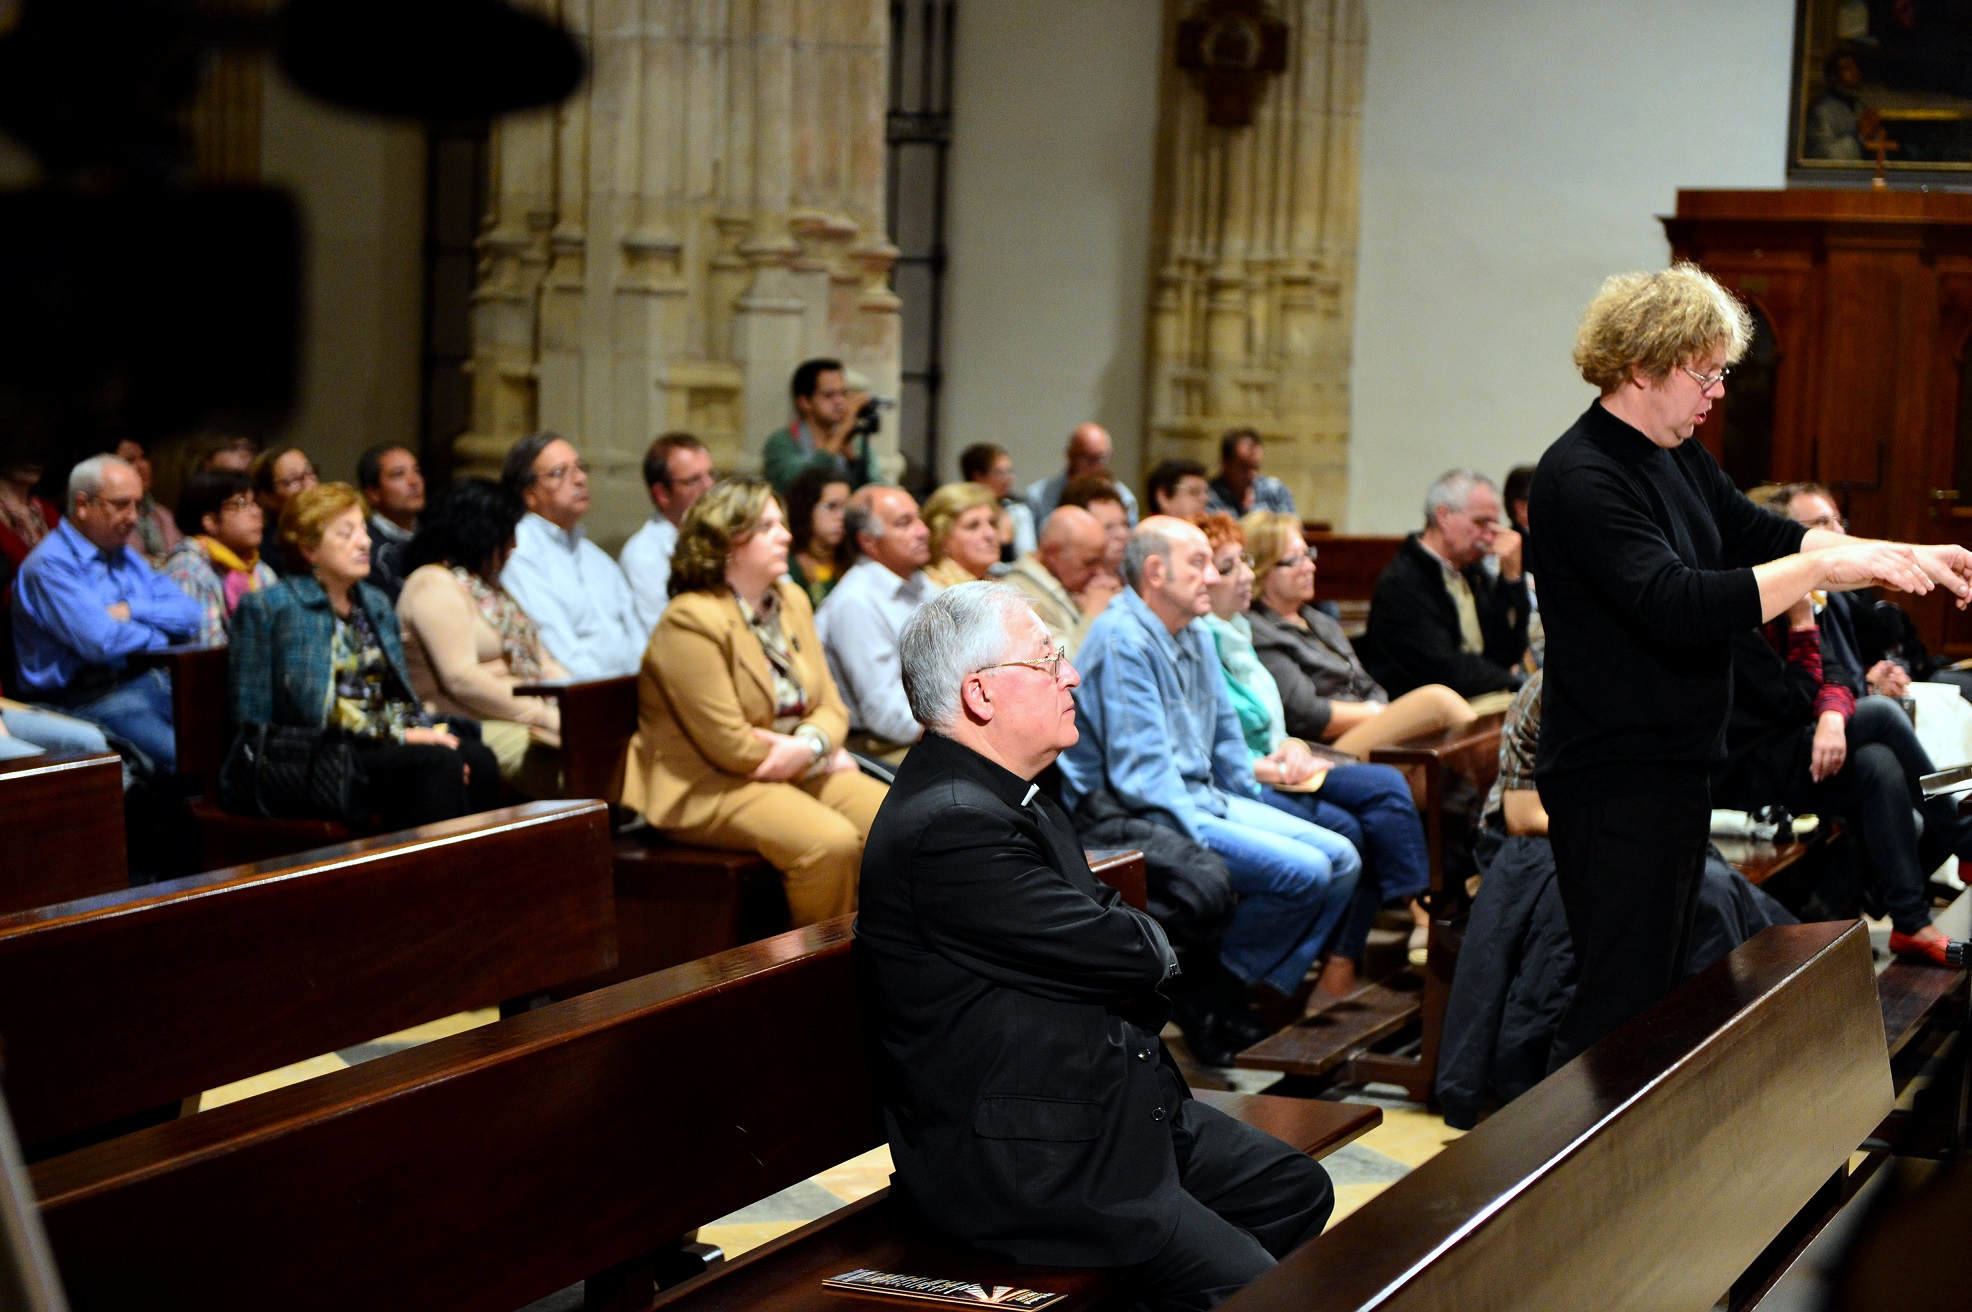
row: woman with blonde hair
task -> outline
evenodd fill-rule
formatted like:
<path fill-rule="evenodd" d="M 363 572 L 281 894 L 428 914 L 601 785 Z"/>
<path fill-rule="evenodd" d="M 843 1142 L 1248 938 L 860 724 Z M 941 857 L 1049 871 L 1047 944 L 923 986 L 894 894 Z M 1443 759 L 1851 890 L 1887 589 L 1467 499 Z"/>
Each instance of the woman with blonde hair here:
<path fill-rule="evenodd" d="M 854 912 L 864 840 L 888 789 L 863 775 L 842 745 L 848 731 L 847 711 L 828 669 L 806 593 L 785 575 L 790 538 L 780 503 L 766 480 L 744 476 L 719 482 L 691 508 L 680 527 L 668 587 L 672 599 L 650 639 L 639 677 L 640 725 L 624 796 L 655 828 L 680 841 L 757 852 L 782 872 L 792 922 L 799 926 Z"/>
<path fill-rule="evenodd" d="M 1000 559 L 999 502 L 991 489 L 978 483 L 962 482 L 941 486 L 926 501 L 920 513 L 930 531 L 930 564 L 924 569 L 927 576 L 942 587 L 986 579 Z"/>
<path fill-rule="evenodd" d="M 1314 607 L 1316 557 L 1293 514 L 1254 510 L 1240 522 L 1256 578 L 1251 616 L 1253 645 L 1260 661 L 1275 680 L 1283 704 L 1286 732 L 1357 755 L 1422 734 L 1460 726 L 1476 718 L 1468 702 L 1446 686 L 1434 684 L 1415 689 L 1394 701 L 1365 669 L 1338 622 Z"/>

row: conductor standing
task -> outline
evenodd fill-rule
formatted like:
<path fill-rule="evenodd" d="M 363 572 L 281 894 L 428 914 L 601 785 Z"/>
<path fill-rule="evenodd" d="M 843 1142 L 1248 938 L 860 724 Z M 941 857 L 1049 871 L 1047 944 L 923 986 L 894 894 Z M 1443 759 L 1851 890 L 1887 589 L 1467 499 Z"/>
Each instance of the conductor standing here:
<path fill-rule="evenodd" d="M 1751 339 L 1750 316 L 1725 288 L 1692 264 L 1607 279 L 1585 312 L 1572 358 L 1599 397 L 1545 453 L 1532 484 L 1529 509 L 1546 640 L 1546 701 L 1535 779 L 1550 819 L 1557 878 L 1581 973 L 1549 1061 L 1552 1070 L 1663 996 L 1683 977 L 1709 824 L 1709 772 L 1722 757 L 1730 700 L 1728 639 L 1784 613 L 1811 590 L 1881 586 L 1918 594 L 1945 586 L 1963 609 L 1972 593 L 1972 556 L 1955 544 L 1921 546 L 1864 540 L 1801 526 L 1753 505 L 1733 485 L 1701 443 L 1690 441 Z"/>

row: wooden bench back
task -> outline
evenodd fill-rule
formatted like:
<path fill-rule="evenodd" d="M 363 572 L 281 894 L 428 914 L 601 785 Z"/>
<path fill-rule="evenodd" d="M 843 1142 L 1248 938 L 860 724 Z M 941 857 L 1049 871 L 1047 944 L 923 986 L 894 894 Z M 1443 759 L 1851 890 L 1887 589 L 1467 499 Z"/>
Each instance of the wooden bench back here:
<path fill-rule="evenodd" d="M 1866 927 L 1850 921 L 1769 928 L 1495 1115 L 1226 1303 L 1227 1312 L 1458 1309 L 1471 1312 L 1538 1307 L 1708 1309 L 1750 1267 L 1891 1109 L 1893 1098 Z"/>
<path fill-rule="evenodd" d="M 876 1146 L 884 1136 L 863 1047 L 847 917 L 759 942 L 38 1164 L 32 1174 L 57 1260 L 76 1310 L 123 1308 L 195 1291 L 203 1309 L 374 1309 L 511 1309 L 631 1259 L 698 1226 Z"/>
<path fill-rule="evenodd" d="M 530 804 L 318 850 L 291 862 L 242 866 L 0 917 L 0 1027 L 6 1092 L 23 1141 L 32 1144 L 428 1020 L 530 993 L 609 968 L 616 957 L 606 809 L 593 801 Z"/>
<path fill-rule="evenodd" d="M 1445 801 L 1453 778 L 1462 778 L 1483 796 L 1498 777 L 1499 753 L 1505 716 L 1503 711 L 1479 717 L 1463 727 L 1372 750 L 1370 760 L 1402 769 L 1410 783 L 1426 832 L 1434 892 L 1445 892 L 1445 857 L 1448 835 Z"/>
<path fill-rule="evenodd" d="M 1316 596 L 1320 599 L 1341 602 L 1367 602 L 1372 599 L 1377 582 L 1405 540 L 1403 536 L 1364 536 L 1318 533 L 1307 535 L 1308 545 L 1316 551 Z"/>
<path fill-rule="evenodd" d="M 115 754 L 47 755 L 0 762 L 0 885 L 0 912 L 13 911 L 124 888 L 128 882 L 121 761 Z"/>
<path fill-rule="evenodd" d="M 178 771 L 204 777 L 208 796 L 216 796 L 217 777 L 231 742 L 229 729 L 228 654 L 225 647 L 176 647 L 132 656 L 132 668 L 155 667 L 166 670 L 170 679 Z"/>
<path fill-rule="evenodd" d="M 572 797 L 594 797 L 615 803 L 621 793 L 627 750 L 639 724 L 638 676 L 625 676 L 607 679 L 524 685 L 516 689 L 517 694 L 555 698 L 560 709 L 564 795 Z"/>

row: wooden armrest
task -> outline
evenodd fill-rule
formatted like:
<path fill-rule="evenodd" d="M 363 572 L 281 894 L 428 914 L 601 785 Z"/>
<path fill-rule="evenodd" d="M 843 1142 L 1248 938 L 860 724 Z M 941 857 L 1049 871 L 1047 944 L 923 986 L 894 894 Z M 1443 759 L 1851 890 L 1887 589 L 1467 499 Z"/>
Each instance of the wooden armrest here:
<path fill-rule="evenodd" d="M 638 676 L 622 676 L 596 680 L 541 681 L 516 686 L 515 695 L 554 698 L 560 707 L 564 795 L 615 800 L 625 754 L 638 722 Z"/>

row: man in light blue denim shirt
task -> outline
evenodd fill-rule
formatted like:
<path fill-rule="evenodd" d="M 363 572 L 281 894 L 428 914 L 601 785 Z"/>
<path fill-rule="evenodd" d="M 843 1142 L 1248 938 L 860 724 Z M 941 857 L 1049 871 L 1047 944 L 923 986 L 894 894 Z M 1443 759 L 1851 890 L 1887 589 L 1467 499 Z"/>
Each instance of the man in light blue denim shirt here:
<path fill-rule="evenodd" d="M 1083 796 L 1107 788 L 1126 809 L 1186 834 L 1225 859 L 1241 901 L 1221 945 L 1221 960 L 1238 978 L 1291 995 L 1338 925 L 1360 873 L 1360 857 L 1345 838 L 1263 804 L 1220 666 L 1200 617 L 1209 611 L 1208 587 L 1218 579 L 1206 539 L 1196 527 L 1175 518 L 1154 515 L 1137 528 L 1124 555 L 1123 574 L 1129 586 L 1093 624 L 1076 661 L 1083 680 L 1075 698 L 1082 737 L 1060 760 L 1070 813 Z"/>

